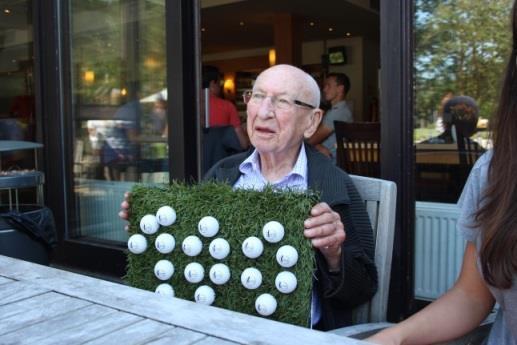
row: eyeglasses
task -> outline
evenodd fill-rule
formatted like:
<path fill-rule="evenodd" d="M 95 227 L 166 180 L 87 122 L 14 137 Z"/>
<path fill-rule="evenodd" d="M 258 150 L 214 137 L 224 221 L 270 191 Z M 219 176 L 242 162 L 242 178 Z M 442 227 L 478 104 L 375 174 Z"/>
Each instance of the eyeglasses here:
<path fill-rule="evenodd" d="M 311 109 L 315 109 L 316 107 L 310 104 L 297 100 L 292 100 L 286 97 L 282 96 L 271 96 L 271 102 L 275 110 L 282 110 L 284 111 L 292 109 L 292 107 L 296 105 L 304 107 Z M 268 96 L 263 93 L 250 90 L 246 90 L 243 94 L 243 99 L 245 104 L 260 105 Z"/>

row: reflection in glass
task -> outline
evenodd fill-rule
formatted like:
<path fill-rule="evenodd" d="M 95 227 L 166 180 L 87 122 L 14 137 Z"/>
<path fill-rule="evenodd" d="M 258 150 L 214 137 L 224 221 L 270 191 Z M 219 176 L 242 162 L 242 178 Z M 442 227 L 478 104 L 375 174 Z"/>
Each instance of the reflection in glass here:
<path fill-rule="evenodd" d="M 509 32 L 506 26 L 511 7 L 511 0 L 415 0 L 415 90 L 414 134 L 415 156 L 415 240 L 414 277 L 415 299 L 434 300 L 453 285 L 459 272 L 465 246 L 463 238 L 457 235 L 456 226 L 459 214 L 456 204 L 471 169 L 478 157 L 491 146 L 489 123 L 495 109 L 500 80 L 508 50 Z"/>
<path fill-rule="evenodd" d="M 488 129 L 488 124 L 495 109 L 500 75 L 505 63 L 504 59 L 508 48 L 508 31 L 505 25 L 511 4 L 510 0 L 484 1 L 460 1 L 416 0 L 415 27 L 416 40 L 415 63 L 416 97 L 414 114 L 417 174 L 417 200 L 456 203 L 472 164 L 463 167 L 463 155 L 470 154 L 469 147 L 479 147 L 481 152 L 491 147 Z M 454 110 L 465 105 L 462 101 L 445 111 L 444 106 L 456 96 L 468 96 L 475 105 L 471 108 L 475 112 L 478 119 L 474 129 L 465 135 L 465 122 L 454 115 Z M 462 144 L 465 137 L 467 145 Z"/>
<path fill-rule="evenodd" d="M 74 164 L 77 235 L 106 240 L 125 241 L 124 225 L 117 217 L 118 207 L 125 191 L 129 190 L 135 182 L 157 183 L 168 182 L 168 152 L 167 137 L 168 127 L 166 115 L 167 99 L 165 43 L 165 2 L 144 0 L 102 0 L 88 1 L 70 0 L 71 39 L 71 66 L 74 131 Z"/>

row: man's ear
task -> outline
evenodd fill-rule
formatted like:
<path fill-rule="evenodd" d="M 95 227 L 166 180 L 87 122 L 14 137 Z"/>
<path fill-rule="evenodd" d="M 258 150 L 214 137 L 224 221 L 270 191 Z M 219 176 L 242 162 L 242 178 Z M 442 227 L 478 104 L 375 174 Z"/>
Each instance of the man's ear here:
<path fill-rule="evenodd" d="M 323 113 L 324 112 L 320 109 L 314 109 L 309 116 L 309 120 L 308 118 L 309 123 L 305 131 L 304 130 L 304 135 L 305 139 L 309 139 L 316 131 L 317 130 L 322 119 Z"/>

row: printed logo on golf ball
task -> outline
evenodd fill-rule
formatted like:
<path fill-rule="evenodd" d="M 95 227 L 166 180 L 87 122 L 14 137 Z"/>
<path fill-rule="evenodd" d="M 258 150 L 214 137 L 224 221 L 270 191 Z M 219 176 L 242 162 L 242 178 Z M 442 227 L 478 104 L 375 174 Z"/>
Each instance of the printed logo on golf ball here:
<path fill-rule="evenodd" d="M 139 234 L 133 234 L 128 240 L 128 250 L 134 254 L 140 254 L 144 252 L 147 248 L 147 241 L 145 237 L 143 235 Z"/>
<path fill-rule="evenodd" d="M 221 238 L 217 238 L 212 241 L 209 246 L 209 251 L 212 257 L 219 260 L 223 259 L 227 257 L 230 251 L 230 246 L 229 244 L 225 239 Z"/>
<path fill-rule="evenodd" d="M 163 254 L 167 254 L 173 251 L 175 246 L 175 240 L 173 236 L 167 233 L 161 233 L 155 240 L 155 247 L 157 251 Z"/>
<path fill-rule="evenodd" d="M 276 259 L 279 265 L 283 267 L 288 268 L 294 266 L 297 262 L 298 258 L 298 254 L 297 250 L 293 247 L 289 245 L 285 245 L 281 247 L 277 251 L 276 255 Z"/>
<path fill-rule="evenodd" d="M 275 298 L 270 294 L 264 293 L 266 294 L 262 294 L 256 299 L 255 304 L 256 311 L 261 315 L 264 316 L 268 316 L 272 314 L 276 311 L 277 306 L 277 302 Z"/>
<path fill-rule="evenodd" d="M 205 216 L 199 221 L 198 226 L 198 230 L 201 235 L 205 237 L 212 237 L 216 235 L 218 233 L 219 229 L 219 224 L 216 218 L 215 218 L 211 216 Z"/>
<path fill-rule="evenodd" d="M 247 268 L 242 272 L 241 277 L 241 282 L 244 287 L 251 290 L 258 288 L 261 285 L 262 281 L 262 275 L 260 271 L 258 269 L 250 267 L 251 268 Z"/>
<path fill-rule="evenodd" d="M 156 214 L 156 218 L 159 224 L 163 226 L 169 226 L 173 224 L 176 220 L 176 213 L 174 209 L 172 207 L 168 206 L 163 206 L 158 209 L 158 210 Z"/>
<path fill-rule="evenodd" d="M 230 278 L 230 270 L 227 265 L 220 263 L 219 263 L 212 266 L 209 273 L 210 280 L 215 284 L 220 285 L 227 283 Z"/>
<path fill-rule="evenodd" d="M 167 280 L 171 278 L 174 272 L 174 267 L 172 263 L 170 261 L 166 260 L 160 260 L 155 264 L 154 268 L 154 272 L 156 277 L 161 280 Z"/>
<path fill-rule="evenodd" d="M 185 238 L 182 244 L 182 249 L 185 254 L 192 257 L 200 254 L 202 249 L 202 243 L 200 239 L 196 236 L 192 235 Z"/>
<path fill-rule="evenodd" d="M 283 239 L 285 233 L 284 228 L 282 224 L 276 221 L 271 221 L 267 223 L 266 223 L 263 228 L 263 236 L 265 240 L 271 243 L 277 243 Z"/>
<path fill-rule="evenodd" d="M 194 294 L 194 298 L 197 303 L 205 304 L 206 305 L 210 305 L 214 302 L 215 298 L 215 292 L 210 286 L 204 285 L 197 288 Z"/>
<path fill-rule="evenodd" d="M 249 258 L 254 259 L 260 256 L 263 252 L 264 247 L 262 241 L 258 238 L 253 236 L 246 239 L 245 239 L 242 245 L 242 250 L 245 256 Z"/>
<path fill-rule="evenodd" d="M 161 283 L 163 284 L 158 285 L 156 289 L 155 288 L 155 293 L 156 293 L 165 297 L 174 297 L 174 290 L 171 285 L 166 283 Z"/>
<path fill-rule="evenodd" d="M 285 294 L 288 294 L 292 292 L 296 289 L 297 285 L 297 280 L 295 275 L 291 272 L 287 271 L 282 271 L 284 272 L 281 272 L 276 276 L 275 283 L 277 290 Z"/>
<path fill-rule="evenodd" d="M 191 283 L 198 283 L 203 280 L 204 276 L 204 269 L 202 265 L 198 263 L 194 262 L 189 264 L 185 267 L 184 271 L 184 275 L 186 280 Z"/>
<path fill-rule="evenodd" d="M 148 214 L 144 216 L 143 216 L 140 221 L 140 228 L 143 233 L 150 235 L 156 233 L 159 227 L 159 224 L 155 216 L 156 215 Z"/>

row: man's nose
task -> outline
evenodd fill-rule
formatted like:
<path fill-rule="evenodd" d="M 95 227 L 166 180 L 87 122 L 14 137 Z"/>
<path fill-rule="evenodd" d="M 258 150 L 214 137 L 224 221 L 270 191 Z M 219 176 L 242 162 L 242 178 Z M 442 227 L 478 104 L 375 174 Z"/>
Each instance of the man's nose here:
<path fill-rule="evenodd" d="M 257 114 L 261 117 L 267 117 L 271 116 L 274 110 L 274 105 L 271 97 L 266 97 L 262 102 L 259 107 Z"/>

